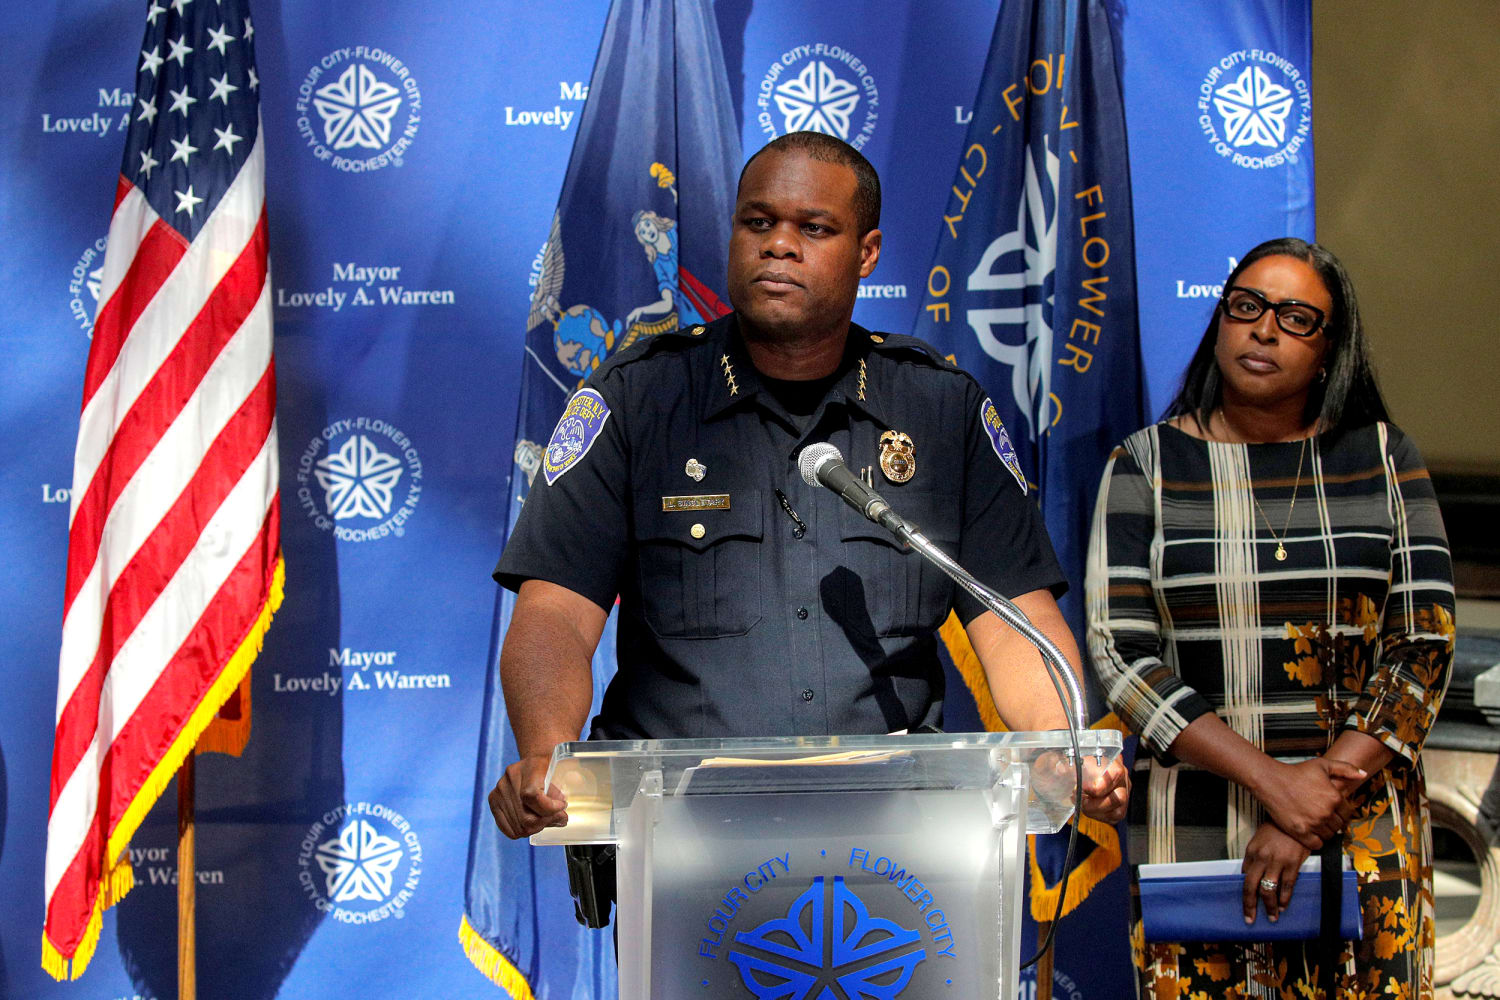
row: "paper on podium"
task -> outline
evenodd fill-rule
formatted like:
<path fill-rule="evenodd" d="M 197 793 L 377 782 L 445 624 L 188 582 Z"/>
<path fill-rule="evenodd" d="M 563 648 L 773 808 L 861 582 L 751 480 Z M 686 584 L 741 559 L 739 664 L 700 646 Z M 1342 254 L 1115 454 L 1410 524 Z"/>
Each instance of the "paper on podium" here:
<path fill-rule="evenodd" d="M 622 820 L 648 776 L 655 775 L 657 794 L 675 795 L 741 792 L 791 792 L 990 789 L 1017 768 L 1034 768 L 1039 760 L 1056 758 L 1049 771 L 1069 770 L 1071 735 L 1062 731 L 879 736 L 749 737 L 660 740 L 585 741 L 561 744 L 555 749 L 547 780 L 568 799 L 568 826 L 548 828 L 530 838 L 533 845 L 618 843 Z M 1058 780 L 1037 780 L 1035 770 L 1024 817 L 1028 833 L 1051 833 L 1061 828 L 1072 813 L 1072 778 L 1054 774 Z M 1121 753 L 1122 735 L 1116 730 L 1093 730 L 1077 734 L 1081 751 L 1105 764 Z"/>
<path fill-rule="evenodd" d="M 902 755 L 902 751 L 882 750 L 852 750 L 789 758 L 763 758 L 724 756 L 705 758 L 699 766 L 706 767 L 738 766 L 775 767 L 791 765 L 831 765 L 866 762 L 889 759 Z"/>
<path fill-rule="evenodd" d="M 725 756 L 706 758 L 699 765 L 684 769 L 676 789 L 677 795 L 786 791 L 820 791 L 823 784 L 834 783 L 842 790 L 885 790 L 910 787 L 911 756 L 900 751 L 854 750 L 778 759 Z M 837 769 L 837 775 L 830 774 L 830 769 Z"/>

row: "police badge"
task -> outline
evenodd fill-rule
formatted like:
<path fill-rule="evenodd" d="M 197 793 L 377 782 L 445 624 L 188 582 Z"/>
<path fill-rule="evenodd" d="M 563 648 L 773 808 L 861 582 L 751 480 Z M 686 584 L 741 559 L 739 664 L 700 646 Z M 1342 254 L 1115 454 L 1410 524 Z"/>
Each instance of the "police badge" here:
<path fill-rule="evenodd" d="M 904 483 L 910 480 L 915 472 L 914 445 L 911 438 L 904 432 L 886 431 L 880 437 L 880 466 L 886 478 L 895 483 Z"/>

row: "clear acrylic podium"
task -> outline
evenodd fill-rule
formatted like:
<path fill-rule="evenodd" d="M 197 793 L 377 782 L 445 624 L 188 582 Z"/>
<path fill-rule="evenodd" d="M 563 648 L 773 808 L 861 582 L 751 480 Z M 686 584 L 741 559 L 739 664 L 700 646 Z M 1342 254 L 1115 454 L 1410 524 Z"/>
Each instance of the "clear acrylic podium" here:
<path fill-rule="evenodd" d="M 617 923 L 620 1000 L 934 1000 L 1011 1000 L 1017 993 L 1026 834 L 1056 832 L 1071 816 L 1075 781 L 1068 733 L 1050 732 L 566 743 L 556 749 L 548 777 L 569 799 L 569 825 L 535 835 L 532 844 L 617 844 Z M 1118 731 L 1081 732 L 1081 752 L 1107 764 L 1121 752 Z"/>

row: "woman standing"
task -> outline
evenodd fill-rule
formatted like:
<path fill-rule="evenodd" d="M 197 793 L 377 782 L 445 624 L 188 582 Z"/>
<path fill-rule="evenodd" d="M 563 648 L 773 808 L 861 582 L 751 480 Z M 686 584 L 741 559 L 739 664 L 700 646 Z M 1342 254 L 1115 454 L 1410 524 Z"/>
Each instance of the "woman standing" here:
<path fill-rule="evenodd" d="M 1245 922 L 1274 920 L 1296 892 L 1318 892 L 1316 883 L 1297 888 L 1298 865 L 1329 838 L 1339 838 L 1359 875 L 1364 939 L 1345 943 L 1333 969 L 1338 997 L 1431 997 L 1434 931 L 1428 813 L 1419 754 L 1446 687 L 1452 651 L 1454 599 L 1450 556 L 1431 481 L 1414 445 L 1390 422 L 1373 376 L 1354 291 L 1342 265 L 1325 248 L 1293 238 L 1256 246 L 1236 267 L 1165 421 L 1133 434 L 1115 451 L 1103 476 L 1090 545 L 1087 586 L 1090 654 L 1106 701 L 1142 739 L 1131 809 L 1131 858 L 1154 863 L 1243 857 Z M 1133 929 L 1143 996 L 1322 998 L 1330 971 L 1317 942 L 1142 944 L 1139 923 Z"/>

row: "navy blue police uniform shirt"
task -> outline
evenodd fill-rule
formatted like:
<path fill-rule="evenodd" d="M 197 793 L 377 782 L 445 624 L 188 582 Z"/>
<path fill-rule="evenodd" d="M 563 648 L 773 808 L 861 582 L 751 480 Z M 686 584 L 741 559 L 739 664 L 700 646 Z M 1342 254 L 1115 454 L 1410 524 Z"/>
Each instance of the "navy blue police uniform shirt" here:
<path fill-rule="evenodd" d="M 796 460 L 805 445 L 824 440 L 836 445 L 855 474 L 866 471 L 893 508 L 988 585 L 1011 597 L 1039 589 L 1062 593 L 1067 586 L 1004 429 L 980 384 L 918 339 L 851 328 L 839 374 L 810 416 L 789 414 L 754 369 L 730 315 L 712 323 L 654 337 L 605 361 L 569 401 L 494 576 L 512 590 L 530 578 L 550 581 L 611 610 L 618 596 L 617 674 L 608 687 L 590 735 L 610 739 L 887 733 L 940 722 L 944 682 L 935 633 L 953 608 L 967 625 L 983 608 L 935 568 L 827 489 L 804 484 Z M 881 470 L 882 434 L 907 435 L 885 445 L 915 466 L 891 463 L 900 483 Z"/>

